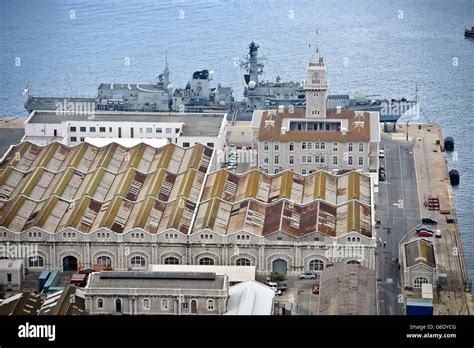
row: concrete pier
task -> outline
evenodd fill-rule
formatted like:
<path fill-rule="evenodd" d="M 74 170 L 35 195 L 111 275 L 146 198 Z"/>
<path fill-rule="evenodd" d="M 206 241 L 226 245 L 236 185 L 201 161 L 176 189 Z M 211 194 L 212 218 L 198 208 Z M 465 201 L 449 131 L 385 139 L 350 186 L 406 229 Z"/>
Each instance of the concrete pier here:
<path fill-rule="evenodd" d="M 408 143 L 412 144 L 416 175 L 420 213 L 420 217 L 432 217 L 438 221 L 438 225 L 427 227 L 441 231 L 441 238 L 428 238 L 434 243 L 438 274 L 443 273 L 447 275 L 447 284 L 434 288 L 434 315 L 461 315 L 472 314 L 472 298 L 468 276 L 456 216 L 455 204 L 448 174 L 448 167 L 445 152 L 442 151 L 443 141 L 442 131 L 439 125 L 409 125 L 407 130 L 407 125 L 397 125 L 397 133 L 390 133 L 391 139 L 406 142 L 408 133 Z M 401 241 L 401 245 L 418 237 L 414 229 L 407 233 Z M 439 199 L 439 210 L 430 210 L 428 202 L 429 198 Z M 447 223 L 446 218 L 447 214 L 455 217 L 455 223 Z M 415 295 L 413 290 L 405 289 L 406 296 Z"/>

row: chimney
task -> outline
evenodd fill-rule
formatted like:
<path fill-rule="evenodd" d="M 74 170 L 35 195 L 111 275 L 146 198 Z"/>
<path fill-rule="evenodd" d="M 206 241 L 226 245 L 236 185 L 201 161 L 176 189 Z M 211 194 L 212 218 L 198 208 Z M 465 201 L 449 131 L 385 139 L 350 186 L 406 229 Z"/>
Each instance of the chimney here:
<path fill-rule="evenodd" d="M 284 135 L 286 134 L 287 128 L 284 126 L 282 126 L 281 129 L 281 134 Z"/>
<path fill-rule="evenodd" d="M 336 113 L 339 114 L 341 113 L 341 108 L 343 107 L 339 106 L 336 106 Z"/>

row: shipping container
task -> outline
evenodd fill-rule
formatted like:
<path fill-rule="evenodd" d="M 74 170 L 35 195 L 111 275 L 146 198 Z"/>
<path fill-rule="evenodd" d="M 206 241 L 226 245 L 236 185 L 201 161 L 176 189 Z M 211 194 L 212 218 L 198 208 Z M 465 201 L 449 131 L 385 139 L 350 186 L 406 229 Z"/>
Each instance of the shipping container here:
<path fill-rule="evenodd" d="M 47 280 L 50 274 L 50 272 L 48 271 L 43 271 L 40 275 L 38 279 L 38 291 L 41 293 Z"/>

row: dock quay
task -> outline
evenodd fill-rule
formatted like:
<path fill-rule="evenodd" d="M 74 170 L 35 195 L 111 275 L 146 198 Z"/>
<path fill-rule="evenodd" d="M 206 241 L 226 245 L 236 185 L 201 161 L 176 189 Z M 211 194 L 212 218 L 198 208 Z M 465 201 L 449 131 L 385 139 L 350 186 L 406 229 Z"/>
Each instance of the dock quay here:
<path fill-rule="evenodd" d="M 0 120 L 0 159 L 6 152 L 10 146 L 20 143 L 25 133 L 24 130 L 24 124 L 25 118 L 11 117 L 2 117 Z"/>
<path fill-rule="evenodd" d="M 388 214 L 383 213 L 382 221 L 379 230 L 380 240 L 386 240 L 387 236 L 384 231 L 389 231 L 397 221 L 405 220 L 406 233 L 400 237 L 398 254 L 388 255 L 399 259 L 399 269 L 399 274 L 393 275 L 393 282 L 397 281 L 403 295 L 403 299 L 422 297 L 420 288 L 415 288 L 412 283 L 406 283 L 406 279 L 414 279 L 406 276 L 408 272 L 418 272 L 423 275 L 420 269 L 408 271 L 404 252 L 405 244 L 418 239 L 416 227 L 421 225 L 421 217 L 431 217 L 438 221 L 437 225 L 425 226 L 441 234 L 439 238 L 435 236 L 423 239 L 434 246 L 435 275 L 433 282 L 433 315 L 464 315 L 473 314 L 471 286 L 465 262 L 453 195 L 448 173 L 448 165 L 443 146 L 443 139 L 441 126 L 433 124 L 409 124 L 407 133 L 407 124 L 398 124 L 395 133 L 382 133 L 382 144 L 386 150 L 386 157 L 380 165 L 387 164 L 387 182 L 379 182 L 379 207 L 386 210 Z M 394 165 L 399 158 L 400 177 L 391 177 L 390 162 Z M 384 262 L 388 263 L 388 256 L 379 261 L 379 274 L 391 274 L 384 270 Z M 404 151 L 410 160 L 405 163 L 400 151 Z M 388 252 L 381 245 L 379 256 Z M 399 186 L 397 180 L 400 180 L 400 188 L 392 189 L 392 184 Z M 453 222 L 448 222 L 447 216 L 453 217 Z M 379 275 L 379 287 L 383 281 Z M 415 191 L 406 187 L 416 187 Z M 399 216 L 395 216 L 396 211 L 400 211 Z M 420 250 L 421 259 L 424 253 Z"/>

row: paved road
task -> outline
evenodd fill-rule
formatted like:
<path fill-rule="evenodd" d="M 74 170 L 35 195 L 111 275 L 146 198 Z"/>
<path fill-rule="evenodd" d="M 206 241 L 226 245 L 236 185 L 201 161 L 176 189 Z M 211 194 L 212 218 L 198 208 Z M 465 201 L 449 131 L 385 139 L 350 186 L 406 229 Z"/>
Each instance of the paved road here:
<path fill-rule="evenodd" d="M 11 145 L 15 145 L 19 143 L 24 135 L 24 129 L 22 128 L 0 128 L 0 159 L 4 155 Z"/>
<path fill-rule="evenodd" d="M 319 295 L 312 293 L 312 286 L 315 282 L 319 284 L 319 278 L 316 280 L 300 280 L 294 276 L 289 276 L 286 282 L 288 288 L 281 296 L 277 296 L 276 299 L 279 303 L 281 309 L 284 305 L 293 303 L 293 308 L 292 315 L 317 315 L 319 310 Z"/>
<path fill-rule="evenodd" d="M 411 144 L 407 142 L 398 142 L 382 139 L 382 146 L 385 150 L 385 158 L 381 160 L 381 165 L 385 166 L 388 181 L 380 182 L 378 194 L 376 198 L 376 207 L 382 214 L 381 222 L 377 229 L 377 235 L 379 239 L 377 254 L 378 258 L 377 268 L 377 275 L 379 290 L 379 315 L 403 315 L 403 308 L 399 300 L 401 292 L 400 285 L 400 273 L 398 264 L 392 260 L 399 258 L 399 244 L 404 235 L 414 228 L 419 223 L 420 213 L 415 168 Z"/>

